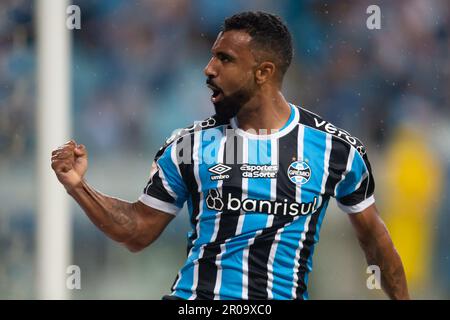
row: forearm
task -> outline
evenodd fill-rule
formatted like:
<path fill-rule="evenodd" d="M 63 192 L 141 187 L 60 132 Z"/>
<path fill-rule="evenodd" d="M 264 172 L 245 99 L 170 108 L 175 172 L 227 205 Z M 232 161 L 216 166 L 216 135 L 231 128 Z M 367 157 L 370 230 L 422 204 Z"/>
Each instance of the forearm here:
<path fill-rule="evenodd" d="M 95 190 L 86 183 L 86 181 L 82 181 L 80 185 L 67 191 L 71 195 L 84 211 L 91 221 L 102 231 L 111 238 L 116 241 L 123 243 L 132 238 L 137 229 L 137 214 L 133 204 L 119 199 L 107 196 Z"/>
<path fill-rule="evenodd" d="M 391 299 L 409 299 L 406 279 L 401 259 L 392 242 L 387 230 L 383 230 L 378 236 L 374 237 L 372 241 L 368 243 L 361 243 L 365 253 L 367 262 L 370 265 L 375 265 L 380 268 L 381 276 L 381 284 L 383 289 Z"/>

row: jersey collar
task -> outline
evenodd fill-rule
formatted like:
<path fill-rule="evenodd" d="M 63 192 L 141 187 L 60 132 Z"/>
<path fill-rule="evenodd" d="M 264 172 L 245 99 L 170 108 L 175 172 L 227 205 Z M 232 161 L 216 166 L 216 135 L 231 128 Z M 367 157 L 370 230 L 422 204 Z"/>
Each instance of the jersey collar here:
<path fill-rule="evenodd" d="M 291 113 L 289 118 L 285 125 L 278 131 L 270 134 L 264 135 L 260 135 L 240 129 L 238 126 L 236 117 L 234 117 L 230 120 L 230 124 L 233 129 L 235 129 L 236 134 L 237 134 L 250 139 L 266 140 L 269 139 L 276 139 L 286 135 L 293 130 L 299 121 L 299 113 L 298 109 L 293 104 L 289 103 L 291 109 Z"/>

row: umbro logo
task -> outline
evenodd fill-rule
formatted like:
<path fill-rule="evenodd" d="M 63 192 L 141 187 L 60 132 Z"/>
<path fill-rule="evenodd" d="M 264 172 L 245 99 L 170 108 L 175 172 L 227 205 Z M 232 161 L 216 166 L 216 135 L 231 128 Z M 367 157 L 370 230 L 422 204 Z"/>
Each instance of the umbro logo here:
<path fill-rule="evenodd" d="M 222 174 L 226 172 L 227 172 L 232 169 L 231 167 L 223 164 L 218 164 L 214 166 L 207 170 L 215 174 Z"/>
<path fill-rule="evenodd" d="M 217 164 L 212 167 L 208 168 L 208 171 L 214 174 L 216 174 L 211 176 L 211 180 L 213 181 L 220 180 L 224 180 L 230 178 L 230 175 L 228 174 L 224 174 L 226 173 L 232 169 L 232 167 L 222 164 Z"/>

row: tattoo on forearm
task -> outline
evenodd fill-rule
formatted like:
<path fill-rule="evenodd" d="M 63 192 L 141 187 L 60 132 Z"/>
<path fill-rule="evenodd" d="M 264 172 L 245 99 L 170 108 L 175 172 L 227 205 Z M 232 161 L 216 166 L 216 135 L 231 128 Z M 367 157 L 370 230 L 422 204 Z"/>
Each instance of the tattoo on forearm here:
<path fill-rule="evenodd" d="M 132 231 L 136 225 L 136 220 L 131 217 L 132 213 L 130 213 L 130 204 L 126 203 L 122 203 L 117 200 L 114 199 L 112 205 L 111 203 L 111 208 L 108 212 L 113 221 L 122 226 L 130 231 Z"/>
<path fill-rule="evenodd" d="M 399 293 L 403 294 L 405 290 L 407 293 L 405 276 L 402 264 L 400 258 L 394 248 L 389 246 L 393 245 L 391 243 L 387 247 L 381 248 L 379 246 L 375 246 L 367 250 L 366 251 L 366 259 L 369 265 L 375 264 L 381 269 L 381 284 L 382 286 L 391 298 L 396 297 Z"/>
<path fill-rule="evenodd" d="M 137 224 L 135 214 L 132 209 L 132 204 L 118 199 L 106 196 L 94 190 L 86 184 L 84 185 L 84 189 L 89 196 L 102 210 L 110 220 L 113 224 L 106 222 L 108 221 L 101 217 L 98 218 L 99 226 L 102 230 L 107 231 L 107 226 L 113 225 L 117 227 L 123 228 L 125 232 L 131 234 L 135 231 Z"/>

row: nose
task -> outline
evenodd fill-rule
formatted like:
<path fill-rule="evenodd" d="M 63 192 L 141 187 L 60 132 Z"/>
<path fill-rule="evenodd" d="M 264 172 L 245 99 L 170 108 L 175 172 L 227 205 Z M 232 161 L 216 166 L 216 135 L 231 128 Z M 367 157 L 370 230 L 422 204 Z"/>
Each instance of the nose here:
<path fill-rule="evenodd" d="M 214 66 L 214 62 L 215 58 L 213 57 L 212 57 L 204 69 L 204 74 L 209 78 L 213 78 L 217 76 L 217 72 L 215 67 Z"/>

